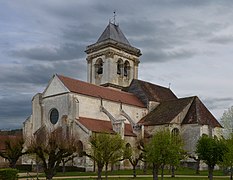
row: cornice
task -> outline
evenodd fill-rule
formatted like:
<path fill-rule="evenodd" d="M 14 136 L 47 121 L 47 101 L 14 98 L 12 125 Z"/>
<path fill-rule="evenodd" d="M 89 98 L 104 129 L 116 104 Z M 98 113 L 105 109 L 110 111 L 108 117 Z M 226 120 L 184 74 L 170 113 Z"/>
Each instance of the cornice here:
<path fill-rule="evenodd" d="M 92 59 L 103 56 L 105 56 L 105 58 L 114 58 L 115 55 L 117 55 L 126 59 L 131 60 L 137 65 L 140 63 L 139 59 L 131 56 L 129 55 L 125 55 L 125 53 L 112 50 L 113 49 L 106 49 L 108 50 L 104 50 L 97 53 L 93 53 L 92 55 L 88 55 L 88 57 L 86 59 L 88 63 L 90 63 Z"/>
<path fill-rule="evenodd" d="M 98 51 L 105 48 L 110 47 L 115 48 L 121 51 L 123 51 L 132 55 L 134 55 L 138 57 L 142 55 L 141 54 L 140 49 L 138 49 L 134 47 L 121 43 L 118 42 L 110 39 L 99 43 L 97 43 L 87 46 L 86 50 L 84 51 L 88 54 L 89 54 L 93 52 Z"/>

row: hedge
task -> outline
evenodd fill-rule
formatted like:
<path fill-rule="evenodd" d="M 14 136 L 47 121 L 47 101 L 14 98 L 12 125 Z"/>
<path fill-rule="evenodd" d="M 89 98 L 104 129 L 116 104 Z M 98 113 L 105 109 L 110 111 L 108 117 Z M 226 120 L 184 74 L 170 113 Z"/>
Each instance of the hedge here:
<path fill-rule="evenodd" d="M 17 180 L 18 175 L 17 177 L 18 170 L 16 169 L 7 168 L 5 169 L 0 169 L 0 179 L 3 180 Z"/>

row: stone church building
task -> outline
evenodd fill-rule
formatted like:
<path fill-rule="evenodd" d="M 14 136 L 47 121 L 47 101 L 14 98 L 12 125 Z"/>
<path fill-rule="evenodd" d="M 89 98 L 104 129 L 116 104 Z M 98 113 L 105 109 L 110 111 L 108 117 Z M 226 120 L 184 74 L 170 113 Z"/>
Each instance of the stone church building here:
<path fill-rule="evenodd" d="M 90 147 L 88 141 L 90 136 L 95 133 L 105 132 L 112 133 L 119 133 L 131 146 L 135 146 L 136 139 L 152 136 L 158 129 L 167 128 L 172 132 L 180 133 L 184 139 L 185 143 L 185 149 L 192 155 L 195 150 L 195 145 L 200 136 L 203 134 L 220 136 L 222 126 L 209 111 L 197 96 L 190 97 L 178 98 L 171 90 L 171 89 L 138 79 L 138 70 L 140 61 L 141 51 L 131 45 L 117 24 L 109 23 L 97 42 L 86 47 L 87 59 L 87 83 L 67 76 L 57 74 L 52 77 L 44 91 L 35 95 L 32 100 L 32 114 L 24 123 L 23 131 L 25 139 L 35 136 L 40 132 L 44 130 L 54 131 L 60 129 L 63 134 L 67 134 L 77 137 L 79 141 L 79 146 L 87 152 Z M 92 169 L 93 163 L 86 157 L 79 157 L 73 162 L 75 166 L 84 167 L 87 171 Z"/>

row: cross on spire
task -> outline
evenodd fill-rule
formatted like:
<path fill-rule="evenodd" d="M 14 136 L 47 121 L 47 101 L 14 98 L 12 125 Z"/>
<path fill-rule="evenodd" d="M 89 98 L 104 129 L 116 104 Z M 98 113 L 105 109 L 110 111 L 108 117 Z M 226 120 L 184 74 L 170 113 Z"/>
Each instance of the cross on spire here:
<path fill-rule="evenodd" d="M 117 25 L 116 18 L 117 14 L 116 16 L 116 10 L 114 10 L 113 13 L 113 18 L 109 19 L 109 23 L 110 22 L 115 25 Z"/>
<path fill-rule="evenodd" d="M 117 25 L 116 24 L 116 11 L 114 9 L 113 15 L 114 13 L 113 18 L 113 24 Z"/>

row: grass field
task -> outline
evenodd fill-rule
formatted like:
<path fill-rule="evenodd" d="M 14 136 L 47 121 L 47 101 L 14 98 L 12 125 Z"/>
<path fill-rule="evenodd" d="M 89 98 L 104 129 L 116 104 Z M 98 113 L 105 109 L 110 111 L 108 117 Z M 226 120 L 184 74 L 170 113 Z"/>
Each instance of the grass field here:
<path fill-rule="evenodd" d="M 177 177 L 173 178 L 167 177 L 163 179 L 166 180 L 208 180 L 208 178 L 206 177 Z M 150 180 L 153 178 L 151 177 L 145 177 L 129 178 L 124 177 L 118 178 L 112 178 L 110 177 L 107 179 L 112 180 Z M 229 177 L 214 177 L 214 180 L 229 180 Z M 69 179 L 71 178 L 67 179 L 65 178 L 61 180 L 85 180 L 81 178 L 75 178 Z M 96 178 L 86 178 L 89 180 L 96 180 Z M 103 179 L 105 179 L 104 176 Z M 56 179 L 55 177 L 54 180 Z M 160 177 L 159 179 L 161 179 Z"/>
<path fill-rule="evenodd" d="M 187 168 L 180 168 L 174 172 L 176 173 L 174 174 L 179 175 L 184 175 L 201 176 L 208 176 L 208 171 L 200 171 L 200 174 L 197 175 L 195 172 L 195 170 Z M 64 173 L 58 172 L 56 176 L 95 176 L 98 174 L 95 172 L 68 172 Z M 132 170 L 118 170 L 120 171 L 116 171 L 108 172 L 108 175 L 132 175 Z M 221 170 L 218 170 L 214 171 L 214 176 L 224 176 L 223 171 Z M 137 170 L 136 173 L 138 175 L 144 175 L 143 171 L 141 170 Z M 152 175 L 152 170 L 150 169 L 148 169 L 146 175 Z M 164 173 L 166 175 L 170 175 L 170 174 L 169 170 L 165 170 Z M 102 172 L 102 174 L 103 176 L 105 172 Z"/>
<path fill-rule="evenodd" d="M 208 172 L 206 171 L 201 171 L 199 175 L 195 174 L 195 171 L 192 169 L 184 168 L 180 168 L 175 172 L 176 176 L 175 178 L 170 178 L 170 173 L 167 169 L 165 172 L 165 176 L 164 180 L 208 180 L 207 175 L 208 177 Z M 132 170 L 118 170 L 120 171 L 116 171 L 108 172 L 109 178 L 111 180 L 133 180 L 131 179 L 138 180 L 151 180 L 152 178 L 152 171 L 148 169 L 146 175 L 145 174 L 144 175 L 142 170 L 137 170 L 137 173 L 138 177 L 136 178 L 132 178 Z M 61 180 L 82 180 L 84 179 L 93 180 L 97 178 L 92 177 L 97 175 L 96 172 L 68 172 L 64 173 L 58 172 L 54 178 L 54 179 L 58 178 Z M 214 171 L 214 180 L 226 180 L 230 179 L 230 178 L 224 175 L 222 170 L 217 170 L 219 171 Z M 43 179 L 44 175 L 40 173 L 39 179 Z M 102 174 L 103 180 L 104 178 L 105 172 L 103 172 Z M 18 178 L 22 180 L 23 177 Z M 139 177 L 141 176 L 145 176 L 147 177 Z M 74 176 L 78 176 L 80 177 L 75 177 Z M 160 176 L 159 179 L 161 179 Z M 115 177 L 110 177 L 113 176 Z M 26 178 L 25 176 L 24 179 Z"/>

